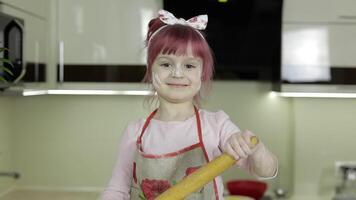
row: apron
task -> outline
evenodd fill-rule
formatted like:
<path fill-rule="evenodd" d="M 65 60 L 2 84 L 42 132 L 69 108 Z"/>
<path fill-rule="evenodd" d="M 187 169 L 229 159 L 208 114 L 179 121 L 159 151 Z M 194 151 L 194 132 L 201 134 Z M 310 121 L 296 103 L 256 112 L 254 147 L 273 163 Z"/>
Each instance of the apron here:
<path fill-rule="evenodd" d="M 157 111 L 157 109 L 151 113 L 147 119 L 137 140 L 137 149 L 133 166 L 133 178 L 132 178 L 130 195 L 132 200 L 152 200 L 170 187 L 176 184 L 186 176 L 205 164 L 209 162 L 208 156 L 203 143 L 200 118 L 198 109 L 194 107 L 197 125 L 197 137 L 199 138 L 199 142 L 193 145 L 184 148 L 175 152 L 159 155 L 147 154 L 143 152 L 142 145 L 142 138 L 145 131 L 151 120 Z M 214 180 L 205 185 L 202 189 L 190 195 L 185 199 L 189 200 L 219 200 L 216 181 L 214 178 Z"/>

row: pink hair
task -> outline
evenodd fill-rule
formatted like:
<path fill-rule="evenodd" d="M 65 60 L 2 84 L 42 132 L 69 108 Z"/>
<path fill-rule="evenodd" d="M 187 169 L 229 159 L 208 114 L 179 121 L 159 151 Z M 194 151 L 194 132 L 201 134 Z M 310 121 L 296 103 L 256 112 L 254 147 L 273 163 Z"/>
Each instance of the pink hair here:
<path fill-rule="evenodd" d="M 214 62 L 211 49 L 202 34 L 193 28 L 188 26 L 178 24 L 174 25 L 167 25 L 162 22 L 159 18 L 156 18 L 151 20 L 149 24 L 149 28 L 146 40 L 147 48 L 147 68 L 145 76 L 143 81 L 148 83 L 152 83 L 151 77 L 152 69 L 152 65 L 159 53 L 166 54 L 185 55 L 187 52 L 187 48 L 190 43 L 193 55 L 199 57 L 203 60 L 202 79 L 202 86 L 201 90 L 208 93 L 211 88 L 211 83 L 213 75 L 214 67 Z M 198 105 L 200 99 L 203 94 L 195 95 L 194 99 Z M 165 26 L 156 33 L 154 32 L 163 26 Z M 151 38 L 152 35 L 155 36 Z"/>

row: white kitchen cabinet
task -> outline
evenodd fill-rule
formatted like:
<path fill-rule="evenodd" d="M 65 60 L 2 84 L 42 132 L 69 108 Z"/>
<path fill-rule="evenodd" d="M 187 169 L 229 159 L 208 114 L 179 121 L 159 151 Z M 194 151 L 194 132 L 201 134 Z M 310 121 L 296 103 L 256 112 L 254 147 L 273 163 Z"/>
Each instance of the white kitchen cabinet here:
<path fill-rule="evenodd" d="M 356 23 L 356 0 L 284 0 L 283 19 L 284 22 L 291 22 L 318 23 Z"/>
<path fill-rule="evenodd" d="M 356 57 L 353 55 L 356 50 L 356 0 L 285 0 L 283 14 L 282 71 L 282 80 L 289 82 L 320 82 L 332 84 L 356 84 L 356 79 L 350 75 L 355 73 L 356 63 Z"/>
<path fill-rule="evenodd" d="M 288 53 L 290 58 L 297 60 L 299 59 L 301 63 L 313 63 L 313 65 L 328 65 L 334 67 L 356 67 L 356 57 L 354 56 L 356 51 L 356 26 L 348 25 L 328 25 L 324 24 L 320 25 L 302 24 L 285 24 L 283 27 L 283 51 L 284 55 Z"/>
<path fill-rule="evenodd" d="M 331 68 L 330 59 L 330 33 L 329 27 L 325 25 L 295 24 L 289 24 L 285 23 L 283 26 L 282 45 L 282 71 L 281 69 L 282 80 L 290 82 L 304 82 L 327 81 L 330 79 L 330 66 Z"/>
<path fill-rule="evenodd" d="M 330 47 L 329 49 L 330 53 L 330 62 L 333 67 L 356 68 L 356 55 L 355 57 L 356 49 L 356 25 L 347 25 L 333 24 L 328 26 L 329 27 Z"/>
<path fill-rule="evenodd" d="M 356 1 L 354 0 L 331 0 L 330 4 L 331 8 L 331 20 L 336 22 L 349 23 L 354 23 L 355 26 L 356 22 Z"/>
<path fill-rule="evenodd" d="M 331 18 L 330 13 L 331 9 L 329 1 L 332 1 L 330 0 L 284 0 L 283 5 L 283 22 L 325 22 L 330 21 Z"/>
<path fill-rule="evenodd" d="M 45 75 L 45 83 L 26 83 L 22 86 L 12 88 L 9 93 L 26 90 L 45 91 L 52 89 L 109 89 L 126 90 L 130 88 L 137 89 L 136 83 L 142 80 L 145 69 L 145 56 L 144 41 L 149 20 L 156 16 L 158 10 L 163 8 L 163 0 L 135 0 L 129 1 L 119 0 L 5 0 L 0 0 L 0 11 L 21 18 L 25 20 L 25 62 L 35 64 L 46 64 Z M 69 68 L 78 68 L 87 73 L 73 73 Z M 95 80 L 99 73 L 103 79 Z M 132 75 L 136 76 L 129 81 L 125 81 Z M 127 84 L 122 82 L 136 82 L 133 84 Z M 63 77 L 71 77 L 72 79 L 63 79 Z M 98 82 L 107 82 L 107 84 L 102 84 Z M 113 76 L 120 77 L 114 80 Z M 102 67 L 106 69 L 97 70 Z M 135 75 L 137 71 L 141 74 Z M 69 69 L 65 74 L 65 69 Z M 92 78 L 87 78 L 88 74 Z M 96 70 L 87 70 L 93 68 Z"/>
<path fill-rule="evenodd" d="M 282 60 L 282 79 L 289 82 L 327 82 L 333 79 L 332 74 L 334 70 L 340 69 L 345 71 L 352 68 L 356 68 L 356 58 L 354 55 L 356 51 L 356 41 L 355 37 L 356 33 L 356 26 L 352 25 L 336 24 L 290 24 L 286 23 L 283 25 Z"/>
<path fill-rule="evenodd" d="M 48 1 L 50 0 L 1 0 L 2 3 L 10 7 L 14 8 L 18 10 L 22 10 L 24 12 L 30 13 L 30 14 L 39 16 L 40 17 L 45 18 L 47 15 L 48 5 Z"/>
<path fill-rule="evenodd" d="M 155 16 L 157 12 L 162 6 L 162 2 L 158 0 L 133 0 L 129 1 L 121 0 L 106 0 L 102 1 L 94 0 L 58 0 L 58 35 L 61 46 L 61 54 L 63 64 L 104 64 L 108 65 L 113 64 L 145 64 L 144 41 L 148 23 L 151 18 Z"/>
<path fill-rule="evenodd" d="M 45 79 L 45 75 L 44 75 L 47 62 L 47 54 L 48 28 L 47 30 L 48 22 L 46 16 L 47 16 L 48 4 L 47 0 L 32 0 L 28 1 L 18 0 L 3 0 L 0 7 L 1 11 L 6 14 L 20 18 L 24 20 L 24 48 L 23 59 L 29 71 L 36 71 L 32 72 L 34 76 L 32 81 L 38 81 L 39 72 L 44 76 L 40 79 Z M 37 71 L 41 69 L 41 72 Z"/>
<path fill-rule="evenodd" d="M 284 0 L 283 16 L 282 23 L 282 52 L 281 75 L 279 82 L 274 85 L 274 90 L 279 92 L 304 93 L 355 93 L 356 81 L 356 58 L 354 54 L 356 51 L 356 0 Z"/>

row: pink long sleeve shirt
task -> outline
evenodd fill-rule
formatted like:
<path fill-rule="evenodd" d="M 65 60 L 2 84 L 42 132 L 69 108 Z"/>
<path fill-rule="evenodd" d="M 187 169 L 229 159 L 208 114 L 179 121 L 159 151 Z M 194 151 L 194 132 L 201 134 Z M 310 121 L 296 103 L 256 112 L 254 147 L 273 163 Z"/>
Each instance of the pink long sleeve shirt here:
<path fill-rule="evenodd" d="M 199 141 L 197 131 L 195 115 L 183 121 L 163 121 L 152 119 L 142 139 L 142 146 L 145 152 L 149 154 L 164 154 L 176 151 L 191 145 L 195 144 Z M 102 195 L 102 200 L 126 200 L 130 199 L 130 185 L 131 185 L 134 156 L 136 151 L 136 141 L 140 134 L 142 128 L 147 118 L 143 118 L 128 124 L 124 132 L 119 146 L 119 150 L 116 164 L 113 170 L 111 179 Z M 201 121 L 203 142 L 210 161 L 222 153 L 222 147 L 231 135 L 241 130 L 230 120 L 228 115 L 224 111 L 212 112 L 201 109 L 199 111 Z M 221 200 L 222 198 L 224 187 L 220 176 L 216 178 L 217 184 L 218 194 Z M 237 166 L 250 171 L 249 163 L 247 159 L 238 161 Z"/>

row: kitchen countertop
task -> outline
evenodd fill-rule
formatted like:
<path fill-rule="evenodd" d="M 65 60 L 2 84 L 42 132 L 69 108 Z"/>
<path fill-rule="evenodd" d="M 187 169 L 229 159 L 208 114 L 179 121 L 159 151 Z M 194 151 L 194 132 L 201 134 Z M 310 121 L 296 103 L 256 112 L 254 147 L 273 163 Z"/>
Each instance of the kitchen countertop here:
<path fill-rule="evenodd" d="M 316 195 L 294 195 L 288 198 L 288 200 L 332 200 L 333 196 L 332 194 L 328 195 L 318 195 L 320 196 Z"/>
<path fill-rule="evenodd" d="M 252 200 L 254 199 L 246 196 L 234 195 L 231 195 L 223 197 L 226 199 L 224 200 Z"/>

